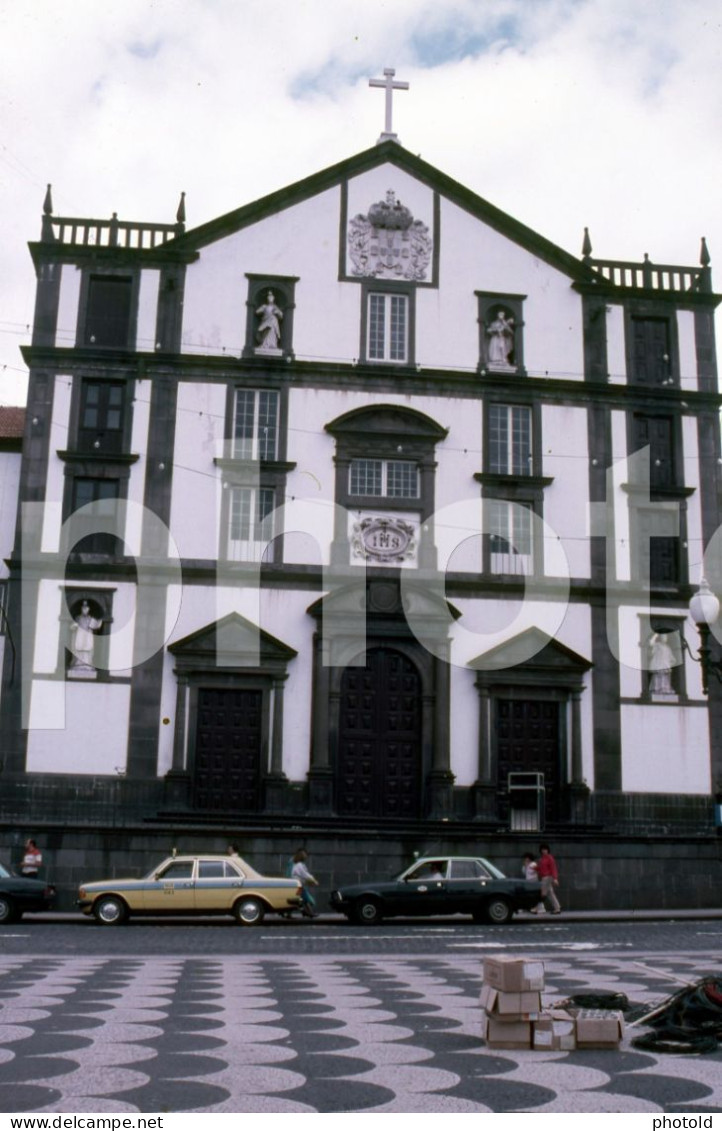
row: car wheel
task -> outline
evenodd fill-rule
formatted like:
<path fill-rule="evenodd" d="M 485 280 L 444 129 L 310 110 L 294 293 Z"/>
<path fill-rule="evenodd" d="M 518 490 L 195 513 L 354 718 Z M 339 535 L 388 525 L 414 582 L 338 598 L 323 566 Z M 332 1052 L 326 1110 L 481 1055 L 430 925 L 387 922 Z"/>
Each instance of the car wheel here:
<path fill-rule="evenodd" d="M 262 924 L 265 914 L 265 908 L 261 901 L 252 897 L 247 898 L 241 898 L 234 903 L 233 912 L 238 923 L 243 926 L 254 926 Z"/>
<path fill-rule="evenodd" d="M 0 895 L 0 925 L 10 923 L 16 922 L 19 917 L 19 915 L 12 900 L 8 896 Z"/>
<path fill-rule="evenodd" d="M 123 901 L 115 897 L 108 896 L 106 897 L 100 897 L 93 906 L 93 914 L 96 920 L 99 924 L 107 926 L 120 925 L 127 919 L 128 915 L 127 907 Z"/>
<path fill-rule="evenodd" d="M 370 897 L 364 897 L 356 902 L 353 918 L 356 923 L 360 925 L 374 925 L 380 923 L 383 917 L 383 911 L 378 901 Z"/>
<path fill-rule="evenodd" d="M 505 899 L 497 898 L 486 904 L 486 917 L 489 922 L 496 924 L 503 924 L 507 923 L 511 920 L 513 912 L 511 907 Z"/>

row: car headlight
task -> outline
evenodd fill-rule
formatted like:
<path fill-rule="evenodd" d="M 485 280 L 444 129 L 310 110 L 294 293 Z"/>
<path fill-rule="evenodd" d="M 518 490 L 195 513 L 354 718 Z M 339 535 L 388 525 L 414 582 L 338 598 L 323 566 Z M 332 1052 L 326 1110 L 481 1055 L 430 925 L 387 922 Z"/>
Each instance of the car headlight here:
<path fill-rule="evenodd" d="M 86 898 L 86 892 L 84 888 L 80 886 L 78 893 L 78 898 L 82 900 Z"/>

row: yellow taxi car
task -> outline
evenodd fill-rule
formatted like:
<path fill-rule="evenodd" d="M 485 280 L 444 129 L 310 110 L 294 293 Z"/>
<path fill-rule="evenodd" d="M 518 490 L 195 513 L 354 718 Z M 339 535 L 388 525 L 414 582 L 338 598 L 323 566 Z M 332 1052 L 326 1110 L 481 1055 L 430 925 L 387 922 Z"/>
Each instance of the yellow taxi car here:
<path fill-rule="evenodd" d="M 119 925 L 132 916 L 187 915 L 232 915 L 243 927 L 261 924 L 267 912 L 286 913 L 301 906 L 301 887 L 296 879 L 263 877 L 238 855 L 175 855 L 163 861 L 142 879 L 112 879 L 83 884 L 79 889 L 77 903 L 82 913 L 93 916 L 101 925 Z"/>

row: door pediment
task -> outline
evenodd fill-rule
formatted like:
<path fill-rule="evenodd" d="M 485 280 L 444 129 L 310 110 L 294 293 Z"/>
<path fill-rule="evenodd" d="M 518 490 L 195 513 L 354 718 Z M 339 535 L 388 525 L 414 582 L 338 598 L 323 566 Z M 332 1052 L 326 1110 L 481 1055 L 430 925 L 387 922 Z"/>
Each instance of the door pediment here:
<path fill-rule="evenodd" d="M 168 651 L 176 658 L 176 671 L 226 671 L 230 668 L 242 668 L 247 671 L 254 668 L 269 669 L 284 669 L 289 661 L 296 657 L 296 651 L 235 611 L 201 628 L 168 646 Z"/>
<path fill-rule="evenodd" d="M 580 686 L 584 675 L 594 665 L 587 659 L 537 628 L 533 627 L 479 655 L 469 662 L 469 667 L 477 671 L 477 686 L 489 686 L 500 681 L 519 683 L 540 683 L 555 682 L 563 687 Z"/>

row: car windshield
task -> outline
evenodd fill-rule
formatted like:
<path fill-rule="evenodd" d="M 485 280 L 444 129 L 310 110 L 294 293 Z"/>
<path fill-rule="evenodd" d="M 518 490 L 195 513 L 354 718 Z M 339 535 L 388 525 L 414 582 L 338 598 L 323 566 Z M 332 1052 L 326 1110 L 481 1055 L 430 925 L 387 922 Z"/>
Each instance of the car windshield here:
<path fill-rule="evenodd" d="M 0 862 L 0 877 L 7 878 L 12 877 L 12 872 L 8 869 Z"/>

